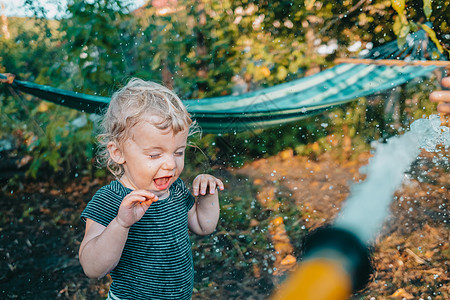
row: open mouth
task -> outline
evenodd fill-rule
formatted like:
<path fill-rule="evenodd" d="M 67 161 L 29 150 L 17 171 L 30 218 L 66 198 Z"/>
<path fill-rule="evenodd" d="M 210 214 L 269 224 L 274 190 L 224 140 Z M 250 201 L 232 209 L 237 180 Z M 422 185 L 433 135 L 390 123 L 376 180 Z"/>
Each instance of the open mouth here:
<path fill-rule="evenodd" d="M 171 180 L 172 176 L 166 176 L 168 177 L 163 177 L 155 178 L 154 181 L 155 185 L 158 190 L 164 190 L 168 188 Z"/>

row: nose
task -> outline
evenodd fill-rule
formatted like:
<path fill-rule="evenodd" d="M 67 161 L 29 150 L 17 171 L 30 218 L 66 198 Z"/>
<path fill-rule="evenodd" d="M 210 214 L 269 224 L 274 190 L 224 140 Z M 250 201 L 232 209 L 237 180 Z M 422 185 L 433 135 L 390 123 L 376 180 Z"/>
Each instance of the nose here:
<path fill-rule="evenodd" d="M 162 166 L 163 168 L 167 170 L 171 170 L 175 169 L 176 165 L 176 163 L 175 159 L 173 155 L 167 155 Z"/>

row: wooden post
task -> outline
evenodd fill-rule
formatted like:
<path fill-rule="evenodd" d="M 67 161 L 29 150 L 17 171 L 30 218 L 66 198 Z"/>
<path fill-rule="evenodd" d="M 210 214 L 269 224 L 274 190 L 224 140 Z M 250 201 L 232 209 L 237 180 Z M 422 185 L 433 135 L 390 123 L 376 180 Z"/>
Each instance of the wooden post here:
<path fill-rule="evenodd" d="M 424 60 L 420 60 L 408 61 L 392 59 L 362 59 L 342 58 L 338 58 L 333 61 L 337 64 L 345 63 L 364 64 L 384 65 L 393 66 L 435 66 L 450 67 L 450 61 L 444 61 Z"/>

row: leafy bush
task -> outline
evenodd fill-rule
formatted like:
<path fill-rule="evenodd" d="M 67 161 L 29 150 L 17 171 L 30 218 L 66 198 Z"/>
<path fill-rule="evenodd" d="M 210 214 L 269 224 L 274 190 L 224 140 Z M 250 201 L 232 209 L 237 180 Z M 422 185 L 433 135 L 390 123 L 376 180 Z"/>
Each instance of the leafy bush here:
<path fill-rule="evenodd" d="M 235 78 L 240 76 L 250 89 L 270 86 L 307 75 L 304 70 L 328 68 L 335 56 L 343 56 L 354 39 L 379 43 L 392 40 L 395 36 L 391 30 L 390 14 L 380 13 L 390 9 L 390 3 L 367 4 L 366 10 L 381 12 L 370 18 L 363 12 L 350 15 L 336 23 L 332 16 L 353 7 L 351 3 L 307 2 L 295 1 L 288 5 L 280 2 L 206 1 L 203 6 L 192 0 L 183 2 L 184 8 L 174 14 L 160 14 L 155 7 L 145 6 L 131 13 L 116 0 L 110 0 L 92 3 L 77 0 L 68 2 L 68 17 L 59 21 L 42 18 L 8 18 L 11 31 L 11 39 L 0 36 L 0 71 L 14 73 L 20 79 L 79 92 L 108 96 L 129 77 L 136 76 L 170 85 L 184 99 L 224 95 L 232 92 Z M 238 166 L 249 160 L 269 156 L 289 147 L 299 154 L 316 157 L 331 147 L 350 147 L 343 157 L 364 150 L 372 140 L 385 139 L 402 131 L 414 119 L 433 111 L 434 106 L 427 101 L 429 91 L 436 86 L 431 79 L 422 82 L 414 81 L 406 85 L 402 92 L 398 117 L 392 118 L 385 113 L 385 94 L 375 99 L 363 99 L 300 121 L 263 130 L 217 135 L 206 134 L 195 142 L 207 157 L 206 161 L 201 151 L 197 151 L 189 162 L 195 166 L 210 164 L 217 166 Z M 74 174 L 85 168 L 87 173 L 92 172 L 95 128 L 91 116 L 34 100 L 23 95 L 13 96 L 3 84 L 0 93 L 2 118 L 0 138 L 15 137 L 22 152 L 34 158 L 29 174 L 38 177 L 45 170 Z M 336 37 L 339 46 L 334 54 L 322 56 L 313 50 L 317 41 L 324 45 L 331 41 L 330 36 Z M 316 29 L 324 23 L 337 25 L 328 28 L 327 33 Z M 448 26 L 443 23 L 436 29 L 439 36 Z M 27 1 L 28 5 L 39 8 L 39 1 Z M 75 120 L 86 120 L 84 125 L 77 128 Z M 353 139 L 350 143 L 342 137 L 347 136 Z"/>
<path fill-rule="evenodd" d="M 10 96 L 2 97 L 0 104 L 0 112 L 3 119 L 0 125 L 1 133 L 0 139 L 11 138 L 11 133 L 15 139 L 14 143 L 20 156 L 29 158 L 30 162 L 27 174 L 34 178 L 46 176 L 69 177 L 78 173 L 85 174 L 93 171 L 95 138 L 95 115 L 89 115 L 70 109 L 45 102 L 28 100 L 18 95 L 14 97 Z"/>

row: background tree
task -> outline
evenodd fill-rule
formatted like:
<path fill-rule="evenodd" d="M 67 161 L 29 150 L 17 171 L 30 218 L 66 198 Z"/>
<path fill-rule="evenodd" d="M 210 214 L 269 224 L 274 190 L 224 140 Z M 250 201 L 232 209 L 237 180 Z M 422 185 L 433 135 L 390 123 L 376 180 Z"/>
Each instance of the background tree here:
<path fill-rule="evenodd" d="M 34 17 L 25 19 L 8 18 L 12 38 L 0 37 L 0 68 L 2 72 L 14 73 L 21 79 L 89 94 L 108 95 L 124 83 L 127 78 L 134 76 L 163 83 L 173 88 L 182 99 L 210 97 L 244 92 L 288 81 L 314 73 L 331 66 L 336 57 L 355 56 L 361 51 L 398 38 L 401 44 L 406 32 L 426 28 L 422 24 L 427 20 L 432 23 L 430 34 L 444 49 L 448 49 L 448 22 L 449 2 L 444 0 L 404 1 L 393 0 L 325 1 L 304 0 L 280 1 L 183 0 L 165 12 L 149 2 L 133 12 L 125 2 L 117 0 L 88 1 L 70 0 L 61 20 L 49 20 L 45 18 L 45 9 L 39 1 L 27 0 L 26 4 L 34 13 Z M 20 101 L 2 87 L 3 136 L 7 135 L 19 127 L 29 144 L 26 148 L 36 156 L 33 174 L 46 162 L 58 170 L 62 164 L 88 168 L 92 161 L 94 117 L 22 95 Z M 76 164 L 64 153 L 76 153 L 81 145 L 82 150 Z M 313 119 L 307 130 L 321 130 Z M 34 118 L 35 122 L 28 122 L 27 118 Z M 443 49 L 441 55 L 449 55 Z M 45 135 L 47 142 L 41 141 Z"/>

